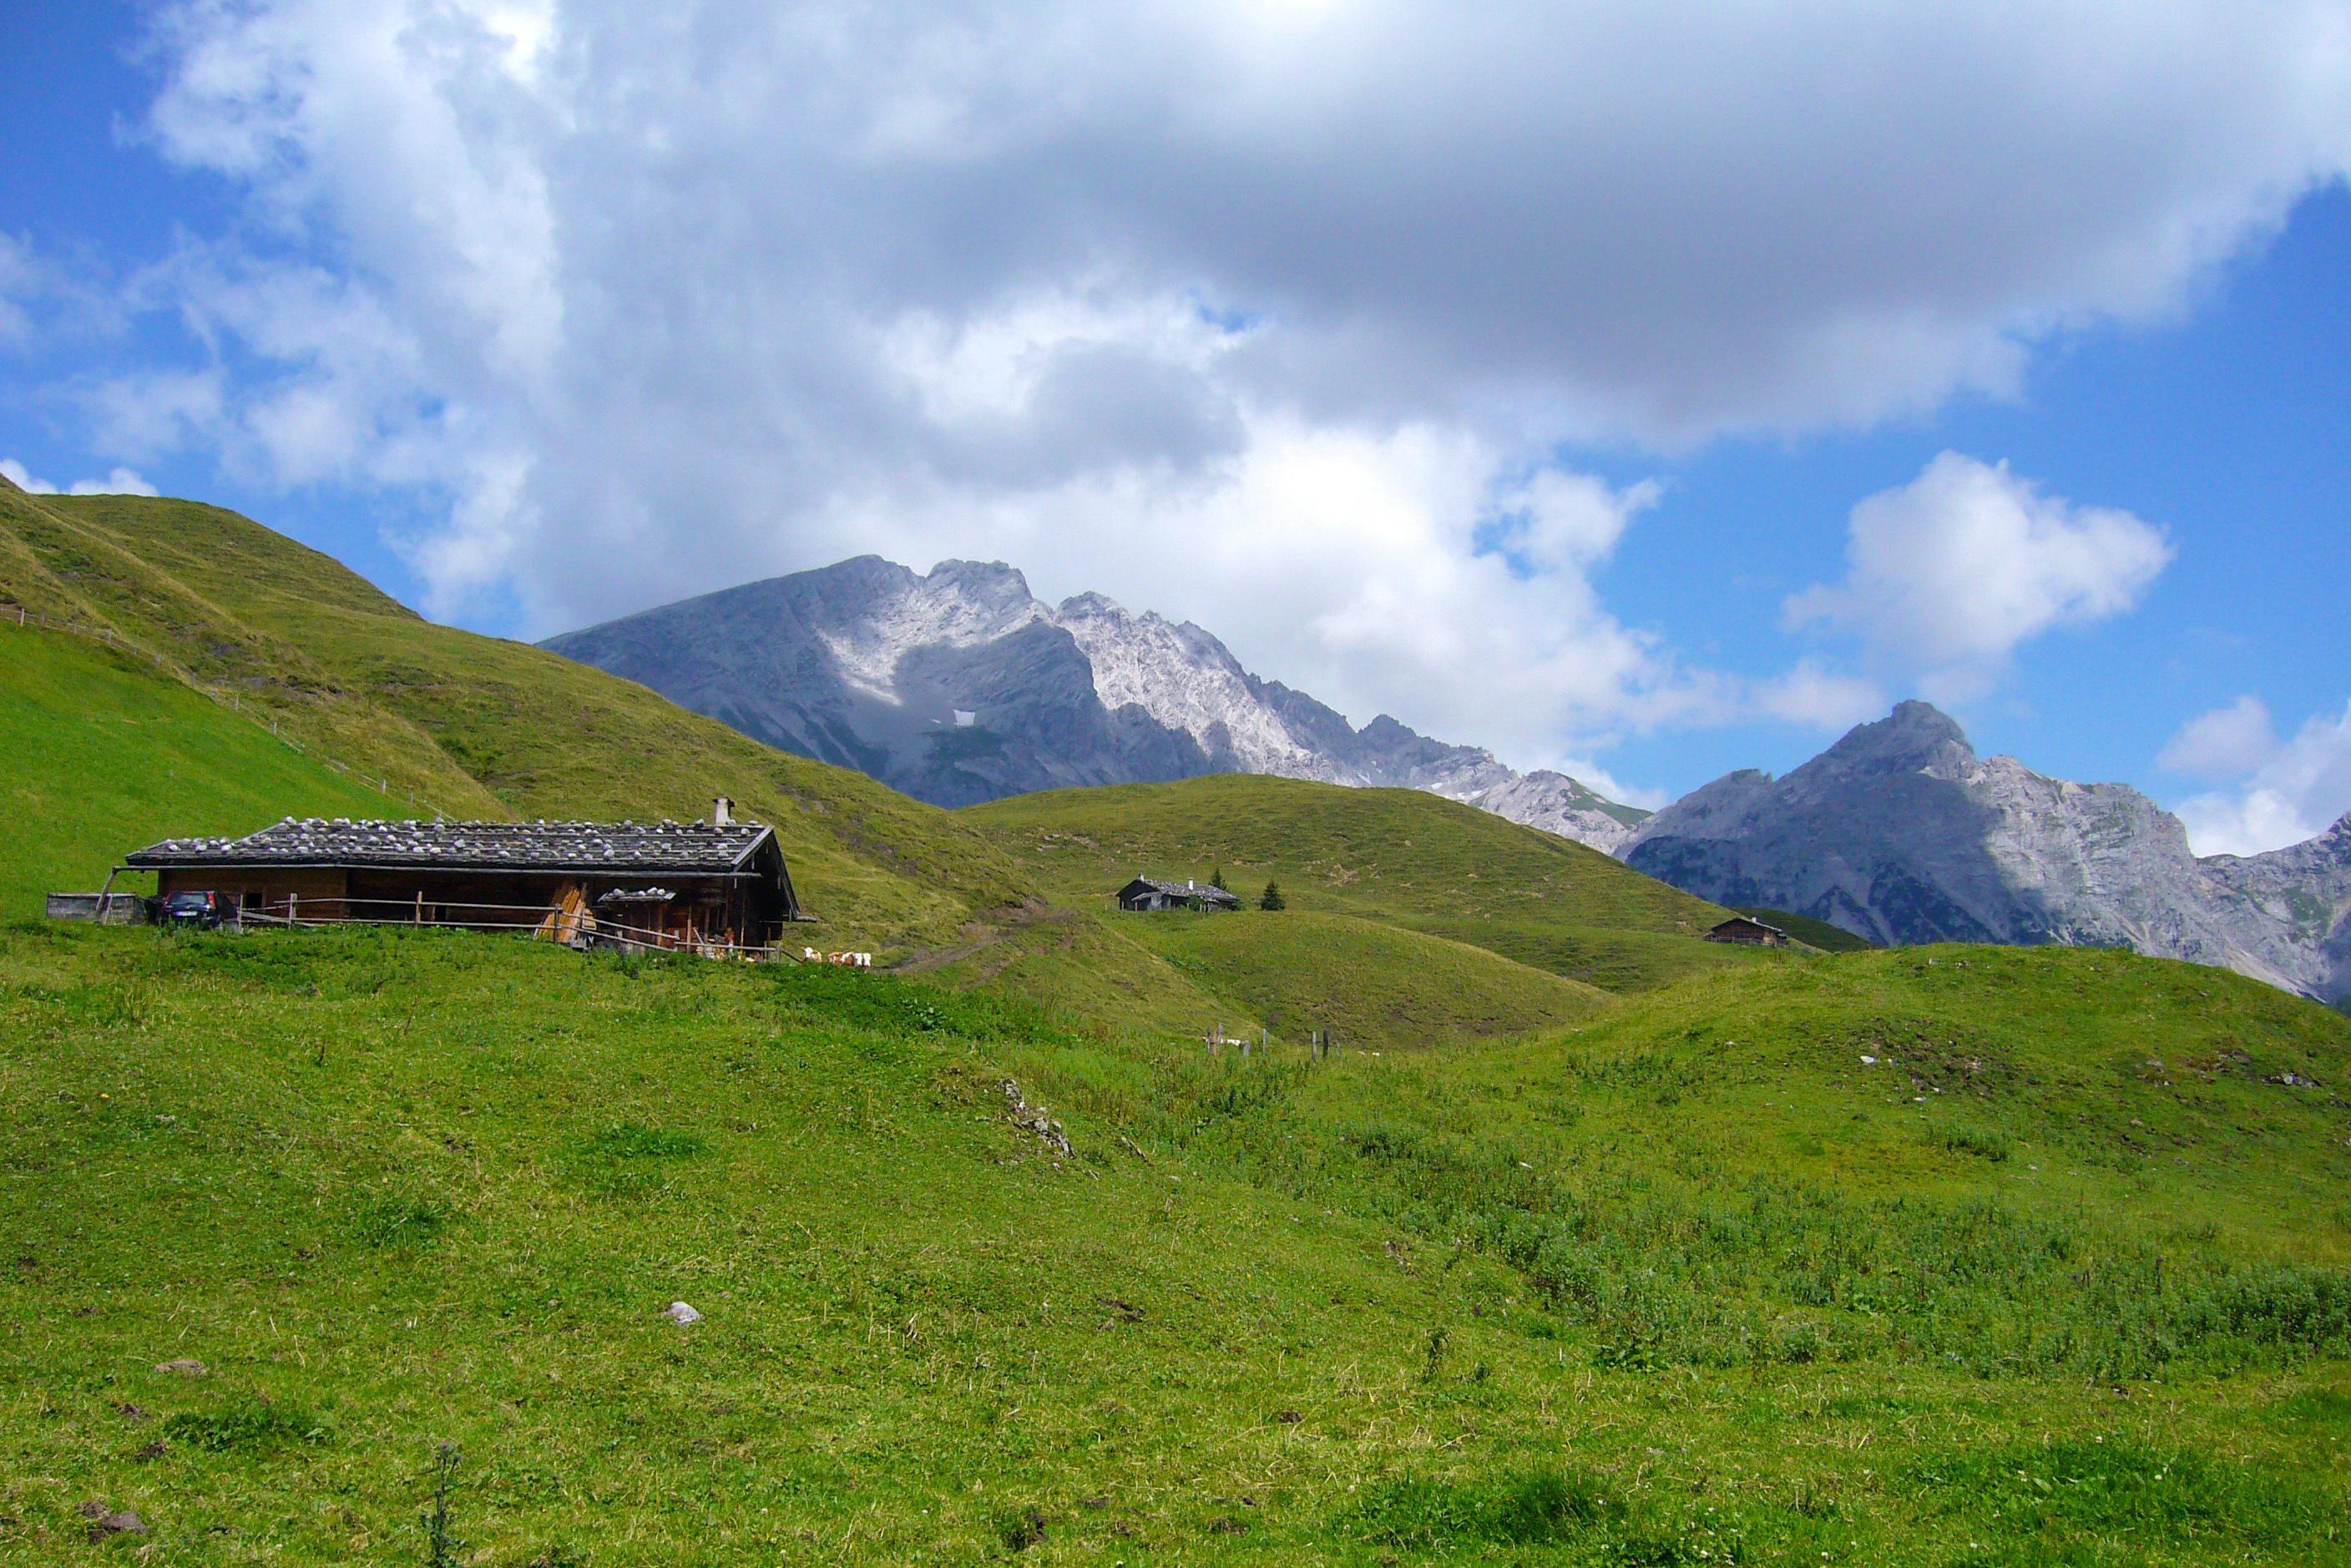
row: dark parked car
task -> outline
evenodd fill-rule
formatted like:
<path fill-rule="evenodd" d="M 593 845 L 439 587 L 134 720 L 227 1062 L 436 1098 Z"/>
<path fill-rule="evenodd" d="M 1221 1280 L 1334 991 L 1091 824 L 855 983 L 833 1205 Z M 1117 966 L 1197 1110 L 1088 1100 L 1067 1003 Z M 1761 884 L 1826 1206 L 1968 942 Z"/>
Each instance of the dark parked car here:
<path fill-rule="evenodd" d="M 164 898 L 158 906 L 157 923 L 167 927 L 205 929 L 218 929 L 230 908 L 220 894 L 209 891 L 174 893 Z"/>

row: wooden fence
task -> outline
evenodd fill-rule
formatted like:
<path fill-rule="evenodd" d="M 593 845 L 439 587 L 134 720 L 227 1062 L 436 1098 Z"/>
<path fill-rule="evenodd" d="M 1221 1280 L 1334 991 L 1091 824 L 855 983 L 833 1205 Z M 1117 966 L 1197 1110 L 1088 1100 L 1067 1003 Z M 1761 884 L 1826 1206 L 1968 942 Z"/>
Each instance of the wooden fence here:
<path fill-rule="evenodd" d="M 526 932 L 544 939 L 558 940 L 568 926 L 588 946 L 607 945 L 629 951 L 695 954 L 710 957 L 772 961 L 784 956 L 780 945 L 751 945 L 690 930 L 684 934 L 638 926 L 601 915 L 568 916 L 562 907 L 329 896 L 305 900 L 291 894 L 286 899 L 241 907 L 238 917 L 243 924 L 298 929 L 349 925 L 404 925 L 496 932 Z"/>

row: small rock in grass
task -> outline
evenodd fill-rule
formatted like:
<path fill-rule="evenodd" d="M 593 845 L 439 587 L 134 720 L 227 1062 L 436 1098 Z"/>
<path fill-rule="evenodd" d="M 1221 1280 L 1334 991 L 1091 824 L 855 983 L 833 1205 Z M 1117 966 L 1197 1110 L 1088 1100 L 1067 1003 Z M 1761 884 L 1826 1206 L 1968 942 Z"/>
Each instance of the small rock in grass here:
<path fill-rule="evenodd" d="M 1293 1409 L 1284 1409 L 1278 1413 L 1275 1419 L 1281 1424 L 1297 1424 L 1302 1421 L 1302 1414 Z"/>
<path fill-rule="evenodd" d="M 662 1314 L 671 1322 L 681 1326 L 693 1324 L 702 1320 L 703 1314 L 683 1301 L 673 1301 Z"/>
<path fill-rule="evenodd" d="M 140 1462 L 151 1462 L 162 1457 L 169 1448 L 166 1439 L 158 1438 L 143 1446 L 134 1453 L 133 1458 Z"/>
<path fill-rule="evenodd" d="M 201 1377 L 208 1375 L 208 1369 L 200 1360 L 190 1358 L 177 1358 L 158 1364 L 155 1369 L 159 1373 L 194 1377 Z"/>
<path fill-rule="evenodd" d="M 88 1537 L 93 1544 L 117 1534 L 148 1534 L 149 1527 L 135 1511 L 113 1511 L 102 1502 L 92 1500 L 81 1504 L 79 1512 L 91 1521 Z"/>

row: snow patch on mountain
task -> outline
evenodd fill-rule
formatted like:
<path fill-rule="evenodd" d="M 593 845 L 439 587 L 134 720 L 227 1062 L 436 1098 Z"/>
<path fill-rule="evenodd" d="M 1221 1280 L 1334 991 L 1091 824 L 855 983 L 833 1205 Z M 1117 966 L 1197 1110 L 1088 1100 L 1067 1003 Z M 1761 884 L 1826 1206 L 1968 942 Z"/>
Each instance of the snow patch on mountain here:
<path fill-rule="evenodd" d="M 1105 706 L 1113 710 L 1133 703 L 1163 725 L 1191 735 L 1222 770 L 1322 779 L 1327 764 L 1301 744 L 1280 717 L 1253 690 L 1247 674 L 1220 641 L 1191 622 L 1171 623 L 1155 612 L 1135 615 L 1101 594 L 1088 593 L 1066 601 L 1052 619 L 1071 633 L 1092 667 L 1094 688 Z"/>

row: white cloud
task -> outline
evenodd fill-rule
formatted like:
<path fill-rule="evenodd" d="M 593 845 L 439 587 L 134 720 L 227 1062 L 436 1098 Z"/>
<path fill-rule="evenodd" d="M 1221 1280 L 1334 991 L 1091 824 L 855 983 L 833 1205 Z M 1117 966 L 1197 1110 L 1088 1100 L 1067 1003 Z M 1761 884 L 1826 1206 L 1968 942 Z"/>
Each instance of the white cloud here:
<path fill-rule="evenodd" d="M 1752 8 L 1250 0 L 1107 6 L 1070 0 L 686 0 L 654 12 L 617 0 L 185 0 L 163 13 L 156 145 L 243 193 L 237 222 L 166 258 L 139 288 L 208 347 L 199 363 L 144 367 L 87 389 L 99 452 L 127 463 L 201 443 L 251 479 L 408 488 L 436 520 L 405 547 L 438 613 L 518 601 L 543 632 L 852 551 L 1005 557 L 1047 581 L 1196 615 L 1261 665 L 1343 705 L 1541 758 L 1637 727 L 1760 711 L 1814 723 L 1875 690 L 1811 665 L 1760 685 L 1693 671 L 1602 606 L 1593 575 L 1656 492 L 1570 473 L 1562 443 L 1621 440 L 1661 449 L 1728 430 L 1802 430 L 1927 408 L 1956 390 L 2010 391 L 2034 344 L 2082 322 L 2158 318 L 2351 160 L 2351 62 L 2340 0 L 1854 8 L 1827 0 Z M 2035 569 L 1944 662 L 1977 673 L 2030 629 L 2099 614 L 2129 563 L 2067 567 L 2070 539 L 2112 547 L 2105 514 L 2062 512 L 2053 544 L 2021 501 Z"/>
<path fill-rule="evenodd" d="M 2287 846 L 2320 834 L 2351 809 L 2351 704 L 2339 716 L 2316 715 L 2305 722 L 2293 738 L 2258 756 L 2232 788 L 2203 793 L 2181 802 L 2177 808 L 2197 852 L 2247 854 Z M 2253 699 L 2192 722 L 2165 752 L 2167 768 L 2172 766 L 2173 748 L 2190 744 L 2182 758 L 2219 768 L 2227 754 L 2221 747 L 2204 745 L 2211 732 L 2199 733 L 2205 721 L 2233 714 Z M 2225 720 L 2222 727 L 2236 727 L 2240 740 L 2252 731 L 2242 718 Z M 2267 710 L 2255 702 L 2262 732 L 2267 733 Z"/>
<path fill-rule="evenodd" d="M 1915 482 L 1866 497 L 1850 514 L 1846 580 L 1794 594 L 1783 608 L 1790 627 L 1825 623 L 1856 631 L 1886 664 L 1913 674 L 1929 696 L 1959 701 L 1987 689 L 2019 645 L 2053 629 L 2106 619 L 2136 606 L 2174 554 L 2161 531 L 2122 510 L 2080 506 L 2047 495 L 2007 468 L 1947 451 L 1931 461 Z"/>
<path fill-rule="evenodd" d="M 2268 762 L 2277 753 L 2278 744 L 2270 710 L 2257 695 L 2246 695 L 2226 706 L 2210 711 L 2187 722 L 2158 755 L 2158 766 L 2168 771 L 2204 779 L 2232 779 L 2247 776 Z"/>
<path fill-rule="evenodd" d="M 1884 716 L 1891 706 L 1886 692 L 1875 682 L 1827 670 L 1813 660 L 1801 660 L 1792 670 L 1771 681 L 1760 683 L 1749 697 L 1750 706 L 1782 721 L 1823 730 L 1841 731 L 1864 721 Z"/>
<path fill-rule="evenodd" d="M 75 482 L 70 488 L 70 494 L 78 496 L 100 495 L 129 495 L 153 497 L 159 494 L 158 488 L 131 469 L 117 465 L 102 479 L 85 479 Z"/>
<path fill-rule="evenodd" d="M 153 497 L 160 492 L 135 471 L 118 465 L 102 479 L 78 479 L 64 492 L 75 496 L 122 494 Z M 31 475 L 18 459 L 0 457 L 0 474 L 27 494 L 58 494 L 59 486 Z"/>
<path fill-rule="evenodd" d="M 197 443 L 222 443 L 228 433 L 227 391 L 224 375 L 216 371 L 146 370 L 100 379 L 80 387 L 75 395 L 87 419 L 91 450 L 111 456 L 148 459 Z"/>
<path fill-rule="evenodd" d="M 1329 428 L 1279 413 L 1243 411 L 1234 449 L 1180 483 L 1142 463 L 1072 476 L 1050 490 L 977 499 L 950 486 L 879 490 L 850 498 L 808 524 L 820 559 L 872 549 L 920 564 L 970 551 L 976 538 L 1025 568 L 1038 591 L 1053 598 L 1115 581 L 1141 585 L 1132 602 L 1202 623 L 1224 637 L 1245 664 L 1312 693 L 1361 722 L 1379 711 L 1495 747 L 1531 765 L 1557 764 L 1572 737 L 1604 737 L 1672 717 L 1687 682 L 1652 642 L 1608 615 L 1581 570 L 1522 571 L 1506 553 L 1479 549 L 1478 537 L 1496 516 L 1497 499 L 1575 493 L 1589 512 L 1580 548 L 1600 549 L 1598 514 L 1643 505 L 1646 486 L 1616 492 L 1573 476 L 1516 477 L 1510 454 L 1448 426 L 1417 424 L 1385 433 Z"/>

